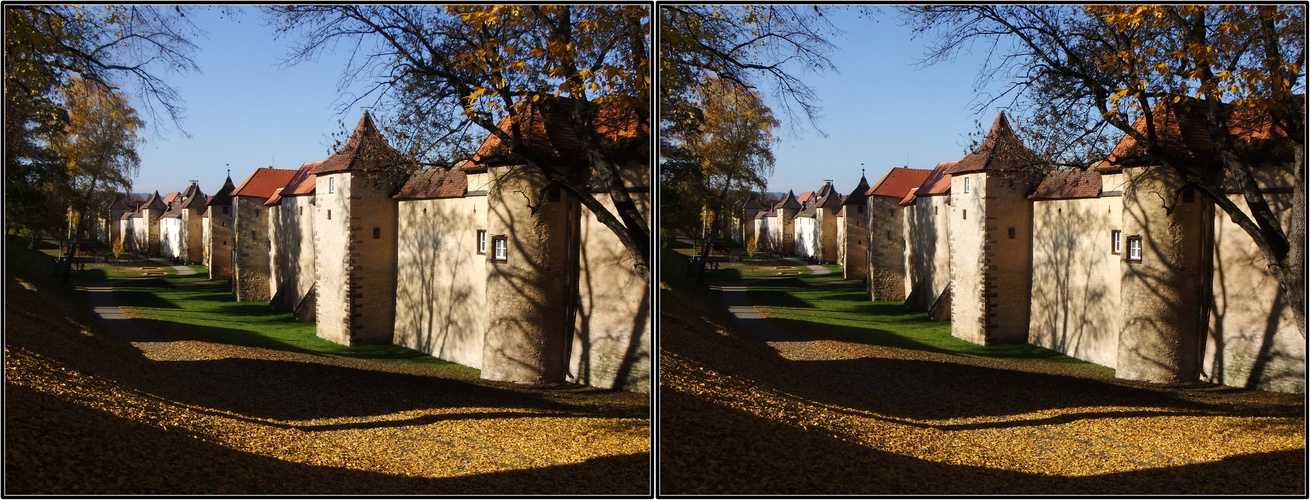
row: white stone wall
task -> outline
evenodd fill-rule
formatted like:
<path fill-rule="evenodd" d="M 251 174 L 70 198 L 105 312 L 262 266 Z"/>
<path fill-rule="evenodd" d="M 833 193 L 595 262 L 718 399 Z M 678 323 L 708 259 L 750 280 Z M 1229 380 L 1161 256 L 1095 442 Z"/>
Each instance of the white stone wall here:
<path fill-rule="evenodd" d="M 903 212 L 906 249 L 905 256 L 906 264 L 905 292 L 907 297 L 913 297 L 909 306 L 926 311 L 951 283 L 952 260 L 951 255 L 951 205 L 947 204 L 948 195 L 917 197 L 914 205 Z"/>
<path fill-rule="evenodd" d="M 1119 337 L 1120 293 L 1119 267 L 1122 254 L 1113 254 L 1112 230 L 1121 229 L 1122 201 L 1117 195 L 1099 198 L 1033 201 L 1033 257 L 1029 343 L 1057 351 L 1072 357 L 1112 368 L 1116 366 Z"/>
<path fill-rule="evenodd" d="M 318 175 L 317 181 L 314 229 L 317 285 L 316 326 L 317 336 L 339 344 L 350 344 L 348 317 L 349 313 L 347 287 L 349 279 L 347 273 L 350 257 L 348 246 L 350 215 L 349 203 L 351 175 L 344 173 Z"/>
<path fill-rule="evenodd" d="M 817 241 L 818 236 L 816 219 L 811 217 L 796 217 L 793 221 L 794 238 L 793 236 L 795 254 L 798 258 L 807 259 L 817 256 Z"/>
<path fill-rule="evenodd" d="M 483 195 L 462 198 L 400 201 L 398 205 L 398 243 L 395 333 L 394 343 L 449 361 L 476 368 L 482 368 L 483 340 L 485 335 L 487 254 L 477 254 L 477 230 L 487 230 L 487 197 Z"/>
<path fill-rule="evenodd" d="M 314 206 L 311 202 L 314 196 L 287 196 L 282 198 L 275 210 L 270 210 L 270 233 L 273 244 L 271 248 L 272 276 L 270 280 L 270 293 L 281 299 L 278 307 L 293 309 L 302 301 L 313 286 L 316 278 L 314 244 Z"/>
<path fill-rule="evenodd" d="M 597 387 L 646 392 L 651 391 L 652 323 L 652 305 L 651 288 L 634 270 L 630 255 L 611 230 L 600 223 L 592 212 L 583 208 L 580 232 L 579 302 L 570 357 L 569 372 L 576 382 Z M 649 223 L 651 211 L 648 193 L 631 193 L 639 209 Z M 608 194 L 596 194 L 598 198 L 613 212 L 613 205 Z"/>
<path fill-rule="evenodd" d="M 973 343 L 984 344 L 986 340 L 982 322 L 984 318 L 983 301 L 983 269 L 985 265 L 984 211 L 987 186 L 982 181 L 986 173 L 952 175 L 950 220 L 952 295 L 952 335 Z M 967 194 L 963 186 L 966 179 L 970 179 L 970 189 Z"/>
<path fill-rule="evenodd" d="M 1305 364 L 1307 343 L 1299 334 L 1289 305 L 1278 282 L 1268 270 L 1265 259 L 1249 235 L 1220 210 L 1216 210 L 1214 225 L 1213 277 L 1211 290 L 1213 303 L 1206 335 L 1201 374 L 1203 380 L 1231 386 L 1288 392 L 1304 393 L 1306 380 Z M 1279 216 L 1284 230 L 1289 230 L 1293 213 L 1290 194 L 1265 194 L 1266 199 Z M 1250 213 L 1242 195 L 1228 195 L 1245 212 Z"/>
<path fill-rule="evenodd" d="M 182 235 L 183 225 L 180 218 L 167 217 L 160 219 L 160 256 L 169 259 L 182 255 L 183 233 Z"/>

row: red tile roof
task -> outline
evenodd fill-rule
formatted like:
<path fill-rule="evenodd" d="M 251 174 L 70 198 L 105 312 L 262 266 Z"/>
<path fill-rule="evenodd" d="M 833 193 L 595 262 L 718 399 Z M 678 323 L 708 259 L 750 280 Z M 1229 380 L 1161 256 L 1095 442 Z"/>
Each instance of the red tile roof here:
<path fill-rule="evenodd" d="M 915 192 L 916 196 L 925 196 L 949 194 L 951 186 L 951 175 L 948 171 L 959 162 L 957 161 L 939 163 L 929 174 L 920 185 L 919 189 Z"/>
<path fill-rule="evenodd" d="M 458 169 L 446 169 L 437 167 L 422 170 L 413 174 L 403 185 L 392 199 L 403 200 L 455 198 L 464 196 L 467 192 L 467 175 L 465 171 Z"/>
<path fill-rule="evenodd" d="M 1035 200 L 1049 200 L 1087 198 L 1094 198 L 1100 195 L 1102 187 L 1102 174 L 1093 170 L 1065 169 L 1053 173 L 1041 181 L 1029 198 Z"/>
<path fill-rule="evenodd" d="M 285 188 L 277 188 L 274 192 L 264 203 L 265 206 L 271 206 L 280 204 L 280 200 L 283 199 L 281 195 L 284 189 Z"/>
<path fill-rule="evenodd" d="M 314 169 L 323 163 L 322 161 L 314 162 L 304 163 L 295 173 L 283 189 L 282 196 L 292 196 L 311 195 L 315 193 L 316 179 L 316 175 L 312 173 Z"/>
<path fill-rule="evenodd" d="M 864 192 L 868 196 L 881 196 L 894 198 L 899 200 L 905 196 L 906 192 L 914 189 L 922 185 L 935 170 L 913 169 L 905 167 L 894 167 L 875 184 Z"/>
<path fill-rule="evenodd" d="M 1036 166 L 1041 163 L 1040 158 L 1029 150 L 1016 135 L 1005 116 L 1004 111 L 1000 111 L 991 128 L 979 146 L 949 169 L 947 173 L 958 174 L 987 171 L 994 172 L 1019 170 Z"/>
<path fill-rule="evenodd" d="M 163 197 L 163 203 L 167 205 L 172 203 L 178 196 L 180 192 L 171 192 Z"/>
<path fill-rule="evenodd" d="M 349 139 L 342 147 L 327 159 L 321 162 L 311 173 L 324 174 L 351 171 L 374 171 L 409 164 L 407 159 L 391 147 L 381 135 L 367 111 L 365 111 Z"/>
<path fill-rule="evenodd" d="M 498 124 L 498 128 L 512 135 L 512 119 L 518 120 L 524 142 L 535 155 L 554 165 L 565 166 L 578 163 L 578 140 L 569 118 L 571 107 L 576 101 L 566 98 L 555 98 L 520 105 L 521 111 L 513 116 L 506 115 Z M 597 132 L 608 147 L 623 150 L 634 155 L 641 155 L 639 146 L 650 136 L 649 126 L 633 109 L 617 106 L 602 108 L 597 114 L 595 125 Z M 466 169 L 519 163 L 502 144 L 498 136 L 491 134 L 482 144 L 470 162 L 460 166 Z"/>
<path fill-rule="evenodd" d="M 800 195 L 795 198 L 798 203 L 805 204 L 815 192 L 811 191 L 806 191 Z"/>
<path fill-rule="evenodd" d="M 1153 115 L 1158 142 L 1171 155 L 1194 167 L 1212 166 L 1218 164 L 1205 116 L 1205 100 L 1185 99 L 1180 102 L 1160 104 Z M 1233 109 L 1228 127 L 1232 135 L 1245 142 L 1253 142 L 1284 136 L 1274 125 L 1268 114 L 1254 107 L 1241 107 Z M 1147 165 L 1155 162 L 1145 156 L 1135 138 L 1125 133 L 1106 160 L 1097 165 L 1094 170 L 1110 173 L 1118 171 L 1124 166 Z M 1132 128 L 1146 134 L 1145 117 L 1138 117 Z"/>
<path fill-rule="evenodd" d="M 297 170 L 283 169 L 276 169 L 267 167 L 257 169 L 246 179 L 232 191 L 231 196 L 243 196 L 260 198 L 261 203 L 266 200 L 278 189 L 285 186 Z"/>

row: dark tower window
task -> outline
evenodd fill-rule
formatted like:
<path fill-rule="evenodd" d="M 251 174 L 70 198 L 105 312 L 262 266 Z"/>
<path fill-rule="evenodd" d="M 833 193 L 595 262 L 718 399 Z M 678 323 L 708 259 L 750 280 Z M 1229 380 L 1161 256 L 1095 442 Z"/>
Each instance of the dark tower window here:
<path fill-rule="evenodd" d="M 1009 227 L 1008 230 L 1008 238 L 1013 239 L 1016 237 L 1016 228 L 1014 227 Z"/>
<path fill-rule="evenodd" d="M 374 228 L 373 229 L 373 238 L 376 239 L 380 239 L 381 233 L 380 227 L 376 227 Z"/>

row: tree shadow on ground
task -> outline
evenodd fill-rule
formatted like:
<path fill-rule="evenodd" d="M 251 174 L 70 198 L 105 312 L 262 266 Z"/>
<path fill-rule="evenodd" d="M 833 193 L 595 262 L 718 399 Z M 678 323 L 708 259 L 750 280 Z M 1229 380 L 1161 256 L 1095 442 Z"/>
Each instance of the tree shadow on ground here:
<path fill-rule="evenodd" d="M 1304 490 L 1304 450 L 1235 456 L 1216 462 L 1080 477 L 1048 476 L 981 467 L 945 464 L 879 450 L 718 405 L 678 391 L 661 388 L 661 413 L 681 417 L 661 420 L 660 495 L 691 494 L 1007 494 L 1282 494 Z M 720 450 L 718 455 L 706 455 L 704 448 Z M 1287 471 L 1281 476 L 1271 471 Z"/>
<path fill-rule="evenodd" d="M 644 418 L 648 413 L 644 406 L 594 407 L 562 403 L 550 397 L 526 391 L 496 387 L 492 383 L 346 367 L 310 362 L 228 358 L 209 360 L 168 362 L 165 367 L 182 377 L 206 381 L 209 390 L 202 392 L 185 391 L 160 395 L 184 403 L 236 413 L 246 417 L 285 420 L 305 420 L 325 418 L 375 416 L 405 411 L 471 407 L 517 409 L 523 412 L 486 412 L 444 416 L 438 419 L 527 417 L 544 415 L 581 416 L 600 418 Z M 392 421 L 374 424 L 357 424 L 358 428 L 396 426 Z"/>
<path fill-rule="evenodd" d="M 336 467 L 307 465 L 237 450 L 198 439 L 176 430 L 146 425 L 19 386 L 6 384 L 6 404 L 31 410 L 6 414 L 6 445 L 5 494 L 75 495 L 92 494 L 128 495 L 269 494 L 325 495 L 330 494 L 378 495 L 385 494 L 471 495 L 476 494 L 648 494 L 650 455 L 643 453 L 589 459 L 583 463 L 443 478 L 410 477 Z M 63 434 L 55 439 L 35 431 L 48 428 L 51 421 L 62 423 Z"/>

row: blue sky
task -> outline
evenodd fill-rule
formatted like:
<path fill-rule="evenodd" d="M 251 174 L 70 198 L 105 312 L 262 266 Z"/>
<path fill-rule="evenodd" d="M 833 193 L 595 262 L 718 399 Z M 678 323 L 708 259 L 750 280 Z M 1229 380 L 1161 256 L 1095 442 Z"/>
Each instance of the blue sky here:
<path fill-rule="evenodd" d="M 165 193 L 182 189 L 190 179 L 199 180 L 201 189 L 211 195 L 220 187 L 229 166 L 236 184 L 258 167 L 296 168 L 303 163 L 327 158 L 333 143 L 331 135 L 352 128 L 370 99 L 340 114 L 338 81 L 345 64 L 345 54 L 325 54 L 318 60 L 283 69 L 279 63 L 287 56 L 290 39 L 277 40 L 256 9 L 247 7 L 235 17 L 223 16 L 218 9 L 199 10 L 191 18 L 205 34 L 192 40 L 199 46 L 193 55 L 202 72 L 168 77 L 185 100 L 186 116 L 181 125 L 192 137 L 183 137 L 170 123 L 155 124 L 164 136 L 147 133 L 147 142 L 139 148 L 142 163 L 132 191 Z M 834 26 L 846 32 L 832 40 L 838 48 L 830 55 L 839 72 L 805 76 L 822 99 L 823 116 L 817 125 L 829 135 L 825 139 L 805 123 L 798 138 L 782 132 L 782 142 L 773 148 L 778 162 L 768 190 L 775 191 L 818 189 L 824 179 L 833 179 L 838 190 L 847 194 L 858 181 L 862 166 L 871 184 L 895 165 L 926 168 L 964 156 L 969 133 L 990 125 L 997 108 L 976 116 L 971 110 L 975 95 L 972 86 L 982 58 L 964 53 L 955 61 L 916 70 L 915 61 L 923 55 L 926 40 L 911 40 L 908 30 L 900 26 L 893 9 L 887 8 L 872 18 L 857 19 L 855 11 L 837 11 Z"/>
<path fill-rule="evenodd" d="M 825 139 L 806 123 L 799 138 L 788 134 L 784 123 L 781 143 L 774 147 L 776 166 L 767 190 L 801 192 L 820 188 L 824 179 L 833 179 L 836 190 L 847 195 L 857 184 L 863 167 L 870 185 L 895 166 L 930 169 L 938 163 L 962 158 L 969 143 L 968 134 L 989 128 L 999 108 L 993 107 L 980 114 L 974 114 L 975 94 L 973 83 L 983 63 L 982 50 L 959 54 L 957 59 L 917 70 L 916 63 L 924 54 L 928 39 L 911 40 L 909 29 L 900 26 L 895 10 L 884 5 L 881 14 L 859 20 L 854 10 L 830 17 L 845 34 L 831 40 L 837 47 L 830 57 L 839 72 L 805 77 L 822 100 L 823 116 L 817 126 L 829 135 Z"/>
<path fill-rule="evenodd" d="M 333 132 L 339 133 L 355 125 L 364 108 L 357 106 L 340 115 L 337 84 L 345 63 L 344 54 L 326 55 L 315 61 L 283 69 L 278 63 L 287 56 L 290 39 L 274 40 L 273 28 L 265 26 L 258 10 L 248 6 L 236 17 L 223 16 L 218 9 L 200 9 L 191 16 L 197 27 L 207 33 L 192 40 L 199 48 L 191 55 L 202 72 L 165 78 L 180 92 L 186 109 L 181 128 L 192 135 L 184 138 L 171 123 L 154 124 L 163 137 L 147 130 L 146 143 L 138 148 L 142 163 L 132 191 L 149 193 L 158 190 L 161 194 L 185 188 L 188 180 L 195 179 L 206 194 L 212 194 L 221 187 L 229 164 L 233 181 L 238 184 L 258 167 L 297 168 L 303 163 L 325 159 L 330 153 Z"/>

